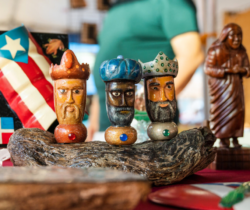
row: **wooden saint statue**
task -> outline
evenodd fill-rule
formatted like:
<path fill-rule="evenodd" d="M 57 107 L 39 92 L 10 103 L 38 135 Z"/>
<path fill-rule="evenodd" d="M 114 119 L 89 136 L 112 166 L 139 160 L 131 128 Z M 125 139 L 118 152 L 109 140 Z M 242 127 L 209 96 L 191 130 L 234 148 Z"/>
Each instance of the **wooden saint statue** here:
<path fill-rule="evenodd" d="M 159 52 L 159 53 L 154 60 L 146 63 L 139 61 L 142 65 L 144 82 L 145 89 L 145 93 L 146 109 L 150 119 L 153 122 L 148 126 L 147 133 L 151 140 L 169 140 L 176 136 L 178 132 L 177 125 L 173 121 L 176 112 L 177 104 L 175 94 L 174 79 L 178 73 L 178 64 L 177 60 L 170 60 L 163 52 Z"/>
<path fill-rule="evenodd" d="M 117 59 L 113 59 L 105 61 L 101 64 L 100 69 L 100 75 L 102 79 L 106 85 L 106 105 L 108 117 L 112 125 L 106 130 L 105 135 L 105 139 L 107 143 L 114 145 L 126 145 L 133 144 L 137 139 L 137 134 L 136 130 L 132 127 L 130 125 L 134 117 L 135 88 L 136 83 L 140 82 L 142 76 L 142 72 L 140 64 L 136 61 L 131 59 L 125 59 L 121 56 L 118 56 Z"/>
<path fill-rule="evenodd" d="M 247 56 L 246 50 L 242 44 L 242 31 L 241 27 L 234 23 L 230 23 L 224 27 L 219 37 L 211 46 L 208 51 L 208 54 L 205 62 L 205 66 L 204 70 L 207 75 L 209 75 L 209 81 L 208 81 L 211 99 L 210 101 L 211 105 L 210 114 L 210 129 L 212 130 L 216 137 L 220 139 L 220 146 L 226 148 L 230 147 L 230 138 L 232 138 L 234 147 L 242 147 L 238 142 L 238 137 L 243 137 L 245 109 L 242 77 L 249 77 L 250 75 L 248 54 Z"/>
<path fill-rule="evenodd" d="M 87 129 L 82 123 L 85 111 L 86 99 L 86 81 L 89 77 L 90 73 L 88 64 L 82 64 L 80 65 L 75 55 L 71 50 L 68 50 L 63 54 L 60 65 L 51 65 L 50 72 L 51 76 L 54 81 L 54 95 L 55 109 L 59 123 L 54 132 L 57 143 L 71 143 L 84 142 L 87 136 Z"/>

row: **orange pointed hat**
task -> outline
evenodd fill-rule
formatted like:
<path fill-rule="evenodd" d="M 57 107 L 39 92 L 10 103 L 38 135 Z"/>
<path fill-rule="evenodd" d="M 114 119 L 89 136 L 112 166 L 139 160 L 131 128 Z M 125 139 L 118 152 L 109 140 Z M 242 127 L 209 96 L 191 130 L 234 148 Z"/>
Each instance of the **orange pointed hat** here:
<path fill-rule="evenodd" d="M 61 61 L 60 65 L 54 64 L 56 65 L 51 64 L 50 71 L 50 75 L 53 80 L 66 79 L 79 79 L 88 80 L 90 73 L 89 66 L 86 62 L 86 64 L 82 64 L 80 65 L 73 51 L 69 50 L 66 50 L 63 55 Z"/>

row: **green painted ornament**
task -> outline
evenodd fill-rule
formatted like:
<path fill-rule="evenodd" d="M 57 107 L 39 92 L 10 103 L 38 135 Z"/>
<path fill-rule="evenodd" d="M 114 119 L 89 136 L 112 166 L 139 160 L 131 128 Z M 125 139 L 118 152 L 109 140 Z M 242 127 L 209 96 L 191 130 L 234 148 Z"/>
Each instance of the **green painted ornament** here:
<path fill-rule="evenodd" d="M 246 195 L 250 193 L 250 182 L 246 182 L 244 183 L 234 190 L 230 192 L 224 197 L 221 199 L 220 204 L 223 207 L 230 208 L 234 205 L 240 202 L 244 199 Z"/>
<path fill-rule="evenodd" d="M 169 130 L 167 129 L 166 128 L 163 132 L 163 135 L 166 137 L 168 137 L 170 134 Z"/>

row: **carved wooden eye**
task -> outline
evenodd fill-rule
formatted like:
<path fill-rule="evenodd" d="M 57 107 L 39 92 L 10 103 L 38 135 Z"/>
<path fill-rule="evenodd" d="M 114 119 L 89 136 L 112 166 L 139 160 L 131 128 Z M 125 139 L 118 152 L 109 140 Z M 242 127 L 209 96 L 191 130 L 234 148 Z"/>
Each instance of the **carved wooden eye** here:
<path fill-rule="evenodd" d="M 81 92 L 78 90 L 74 90 L 74 93 L 79 94 Z"/>
<path fill-rule="evenodd" d="M 127 96 L 132 96 L 134 92 L 133 91 L 129 91 L 127 92 L 126 93 Z"/>
<path fill-rule="evenodd" d="M 64 89 L 60 89 L 60 91 L 59 89 L 60 93 L 64 94 L 65 92 L 66 94 L 66 90 Z"/>
<path fill-rule="evenodd" d="M 113 91 L 115 92 L 112 92 L 112 95 L 116 97 L 120 96 L 121 93 L 117 91 Z"/>
<path fill-rule="evenodd" d="M 158 87 L 152 87 L 153 90 L 158 90 Z"/>
<path fill-rule="evenodd" d="M 167 88 L 170 89 L 173 87 L 171 85 L 167 85 Z"/>

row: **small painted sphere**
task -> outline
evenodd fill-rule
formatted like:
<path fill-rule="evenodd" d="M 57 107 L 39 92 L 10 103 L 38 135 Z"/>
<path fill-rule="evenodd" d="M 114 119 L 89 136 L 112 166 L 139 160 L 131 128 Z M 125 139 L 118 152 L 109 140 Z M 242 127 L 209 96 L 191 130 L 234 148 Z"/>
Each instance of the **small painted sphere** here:
<path fill-rule="evenodd" d="M 173 138 L 177 135 L 178 131 L 178 129 L 177 125 L 173 122 L 166 122 L 164 123 L 154 122 L 149 125 L 147 130 L 148 136 L 149 136 L 151 140 L 169 140 Z"/>
<path fill-rule="evenodd" d="M 70 133 L 69 135 L 68 133 L 68 138 L 72 141 L 74 141 L 76 139 L 76 135 L 74 133 Z"/>
<path fill-rule="evenodd" d="M 121 55 L 119 55 L 118 54 L 117 59 L 123 59 L 125 58 Z"/>
<path fill-rule="evenodd" d="M 129 145 L 135 143 L 135 142 L 137 139 L 137 133 L 135 129 L 136 128 L 130 127 L 132 126 L 118 127 L 110 126 L 105 132 L 105 138 L 106 142 L 112 145 Z"/>
<path fill-rule="evenodd" d="M 122 141 L 127 141 L 128 137 L 126 134 L 121 134 L 120 139 Z"/>
<path fill-rule="evenodd" d="M 75 143 L 84 142 L 86 139 L 87 135 L 87 131 L 86 127 L 82 124 L 59 124 L 56 128 L 54 134 L 57 142 L 60 143 Z"/>
<path fill-rule="evenodd" d="M 168 129 L 164 129 L 166 130 L 163 130 L 163 136 L 168 137 L 170 135 L 170 131 Z"/>

